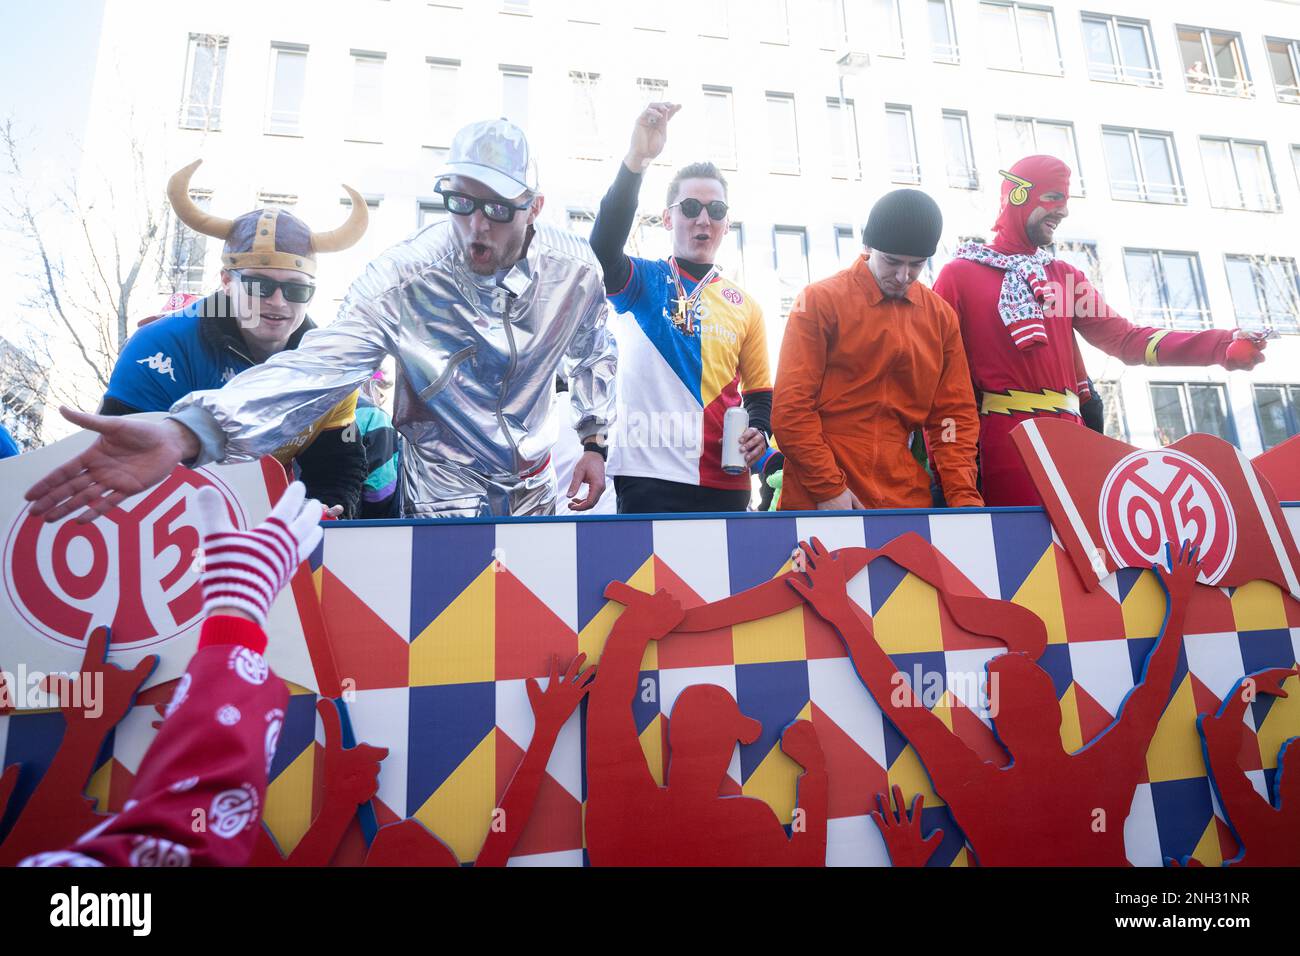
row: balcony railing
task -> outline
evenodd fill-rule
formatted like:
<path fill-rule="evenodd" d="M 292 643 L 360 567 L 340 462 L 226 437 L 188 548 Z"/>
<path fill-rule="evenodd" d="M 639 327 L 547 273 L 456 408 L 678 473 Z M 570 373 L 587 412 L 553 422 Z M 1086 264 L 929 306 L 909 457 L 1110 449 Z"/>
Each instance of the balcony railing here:
<path fill-rule="evenodd" d="M 1153 183 L 1125 180 L 1111 180 L 1111 197 L 1116 200 L 1183 205 L 1187 203 L 1186 188 L 1180 184 L 1170 183 Z"/>
<path fill-rule="evenodd" d="M 266 132 L 271 134 L 295 136 L 301 135 L 301 110 L 271 110 L 267 116 Z"/>
<path fill-rule="evenodd" d="M 1276 89 L 1278 102 L 1295 103 L 1300 104 L 1300 85 L 1290 84 L 1279 84 Z"/>
<path fill-rule="evenodd" d="M 1160 87 L 1163 81 L 1161 71 L 1153 67 L 1142 67 L 1100 62 L 1089 62 L 1089 74 L 1091 79 L 1101 81 L 1153 87 Z"/>
<path fill-rule="evenodd" d="M 181 105 L 180 110 L 179 127 L 186 129 L 194 129 L 212 131 L 219 131 L 221 127 L 221 106 L 198 102 L 184 101 Z"/>
<path fill-rule="evenodd" d="M 1281 333 L 1300 333 L 1300 315 L 1295 312 L 1261 312 L 1237 311 L 1238 327 L 1248 331 L 1257 331 L 1276 330 Z"/>
<path fill-rule="evenodd" d="M 1135 311 L 1135 318 L 1141 323 L 1161 326 L 1172 329 L 1193 330 L 1201 330 L 1211 327 L 1211 315 L 1208 309 L 1176 309 L 1165 306 L 1160 308 L 1138 307 Z"/>
<path fill-rule="evenodd" d="M 891 182 L 903 184 L 918 184 L 921 180 L 919 164 L 911 164 L 895 164 L 890 166 Z"/>
<path fill-rule="evenodd" d="M 932 43 L 932 60 L 936 62 L 950 64 L 960 64 L 960 53 L 959 46 L 955 43 Z"/>
<path fill-rule="evenodd" d="M 1233 210 L 1256 211 L 1275 213 L 1281 211 L 1280 199 L 1276 193 L 1260 194 L 1249 193 L 1240 191 L 1232 191 L 1216 196 L 1212 194 L 1211 203 L 1213 207 Z"/>
<path fill-rule="evenodd" d="M 1186 70 L 1185 75 L 1186 86 L 1188 91 L 1243 98 L 1253 97 L 1253 84 L 1247 79 L 1216 77 L 1202 71 L 1194 70 Z"/>

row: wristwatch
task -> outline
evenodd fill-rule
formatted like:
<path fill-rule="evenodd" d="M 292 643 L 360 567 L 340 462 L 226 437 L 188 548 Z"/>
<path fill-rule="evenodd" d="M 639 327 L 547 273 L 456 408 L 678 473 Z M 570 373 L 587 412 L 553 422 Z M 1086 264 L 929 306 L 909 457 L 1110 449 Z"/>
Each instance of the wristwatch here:
<path fill-rule="evenodd" d="M 592 436 L 582 441 L 582 445 L 584 452 L 592 452 L 597 453 L 601 457 L 603 461 L 607 461 L 608 447 L 606 443 L 599 440 L 599 436 Z"/>

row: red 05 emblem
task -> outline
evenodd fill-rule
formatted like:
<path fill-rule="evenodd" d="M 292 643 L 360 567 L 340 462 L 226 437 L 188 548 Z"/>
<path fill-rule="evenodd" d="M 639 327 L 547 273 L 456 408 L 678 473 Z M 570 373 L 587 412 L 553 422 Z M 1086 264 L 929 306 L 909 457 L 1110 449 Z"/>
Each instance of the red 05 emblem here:
<path fill-rule="evenodd" d="M 1211 586 L 1223 577 L 1234 559 L 1237 537 L 1235 518 L 1226 490 L 1210 471 L 1198 461 L 1177 451 L 1164 450 L 1135 452 L 1122 459 L 1108 474 L 1100 495 L 1100 522 L 1105 545 L 1121 566 L 1142 567 L 1164 562 L 1164 543 L 1176 546 L 1185 540 L 1200 548 L 1201 580 Z"/>
<path fill-rule="evenodd" d="M 111 622 L 113 648 L 155 646 L 187 630 L 200 616 L 203 601 L 196 569 L 201 538 L 187 505 L 201 486 L 212 486 L 222 494 L 235 527 L 247 527 L 246 517 L 235 493 L 211 473 L 178 468 L 158 486 L 127 500 L 103 518 L 89 524 L 77 524 L 72 517 L 48 525 L 25 509 L 7 532 L 3 558 L 5 598 L 34 631 L 61 645 L 82 648 L 93 626 Z"/>

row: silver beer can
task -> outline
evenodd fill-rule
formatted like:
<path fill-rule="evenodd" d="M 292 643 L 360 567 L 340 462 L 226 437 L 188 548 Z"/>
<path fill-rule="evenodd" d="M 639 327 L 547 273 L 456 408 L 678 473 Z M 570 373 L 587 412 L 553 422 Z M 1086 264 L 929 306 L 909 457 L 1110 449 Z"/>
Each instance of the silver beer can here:
<path fill-rule="evenodd" d="M 743 406 L 734 406 L 725 412 L 723 422 L 721 465 L 724 472 L 735 475 L 744 473 L 748 469 L 740 443 L 741 436 L 749 426 L 749 414 Z"/>

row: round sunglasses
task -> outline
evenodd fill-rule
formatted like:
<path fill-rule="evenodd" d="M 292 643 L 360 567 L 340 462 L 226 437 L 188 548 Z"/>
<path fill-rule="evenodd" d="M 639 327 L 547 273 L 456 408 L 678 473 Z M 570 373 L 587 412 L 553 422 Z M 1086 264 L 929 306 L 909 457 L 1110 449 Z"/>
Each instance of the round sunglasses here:
<path fill-rule="evenodd" d="M 688 218 L 693 219 L 699 215 L 702 209 L 707 208 L 710 219 L 717 221 L 723 220 L 727 215 L 729 207 L 726 202 L 719 200 L 712 201 L 707 204 L 693 198 L 687 198 L 673 204 L 667 208 L 679 207 L 684 215 Z"/>
<path fill-rule="evenodd" d="M 303 304 L 310 301 L 317 287 L 313 284 L 291 281 L 282 281 L 263 276 L 245 274 L 241 271 L 235 271 L 235 275 L 250 295 L 265 299 L 272 297 L 278 289 L 282 292 L 286 303 Z"/>

